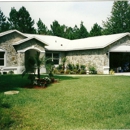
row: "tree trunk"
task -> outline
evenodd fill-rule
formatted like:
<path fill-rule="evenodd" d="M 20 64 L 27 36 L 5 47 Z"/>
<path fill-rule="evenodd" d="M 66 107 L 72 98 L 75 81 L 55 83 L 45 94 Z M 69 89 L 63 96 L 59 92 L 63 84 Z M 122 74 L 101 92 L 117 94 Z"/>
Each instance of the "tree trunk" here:
<path fill-rule="evenodd" d="M 38 66 L 38 79 L 40 79 L 40 68 Z"/>

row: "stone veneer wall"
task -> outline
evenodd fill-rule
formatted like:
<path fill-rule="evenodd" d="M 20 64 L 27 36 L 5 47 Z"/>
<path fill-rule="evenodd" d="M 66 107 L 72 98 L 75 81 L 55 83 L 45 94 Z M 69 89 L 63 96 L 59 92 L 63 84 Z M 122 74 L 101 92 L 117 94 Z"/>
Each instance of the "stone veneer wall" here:
<path fill-rule="evenodd" d="M 77 63 L 81 65 L 82 63 L 82 65 L 86 65 L 87 69 L 89 65 L 94 65 L 96 68 L 98 73 L 103 73 L 103 66 L 107 66 L 108 64 L 108 57 L 104 51 L 103 49 L 94 49 L 96 50 L 92 49 L 94 50 L 90 50 L 76 51 L 72 51 L 68 52 L 67 56 L 65 57 L 67 57 L 67 61 L 70 63 L 74 64 L 78 64 Z"/>
<path fill-rule="evenodd" d="M 6 67 L 12 67 L 13 66 L 14 67 L 18 65 L 18 61 L 17 60 L 18 58 L 18 54 L 14 48 L 12 44 L 13 44 L 18 41 L 25 38 L 25 37 L 21 35 L 16 32 L 13 32 L 13 33 L 5 35 L 5 36 L 0 37 L 0 48 L 4 50 L 5 50 L 6 56 Z"/>
<path fill-rule="evenodd" d="M 109 55 L 108 53 L 110 49 L 116 46 L 123 45 L 130 46 L 130 37 L 128 36 L 127 36 L 123 38 L 119 40 L 118 40 L 110 45 L 102 49 L 96 49 L 77 51 L 79 50 L 75 51 L 70 51 L 68 52 L 66 57 L 67 57 L 69 63 L 76 64 L 78 63 L 81 64 L 88 66 L 90 64 L 95 65 L 98 73 L 101 74 L 102 74 L 104 69 L 103 67 L 108 66 L 109 68 Z"/>

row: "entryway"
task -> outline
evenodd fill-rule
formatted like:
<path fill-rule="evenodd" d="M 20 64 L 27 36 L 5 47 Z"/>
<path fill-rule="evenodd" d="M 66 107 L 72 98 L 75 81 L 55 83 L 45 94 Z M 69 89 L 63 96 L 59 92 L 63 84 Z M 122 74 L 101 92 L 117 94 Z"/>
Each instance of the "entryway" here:
<path fill-rule="evenodd" d="M 109 53 L 110 63 L 109 61 L 110 65 L 110 69 L 113 69 L 116 73 L 120 72 L 118 73 L 123 72 L 130 72 L 130 52 L 111 52 Z"/>

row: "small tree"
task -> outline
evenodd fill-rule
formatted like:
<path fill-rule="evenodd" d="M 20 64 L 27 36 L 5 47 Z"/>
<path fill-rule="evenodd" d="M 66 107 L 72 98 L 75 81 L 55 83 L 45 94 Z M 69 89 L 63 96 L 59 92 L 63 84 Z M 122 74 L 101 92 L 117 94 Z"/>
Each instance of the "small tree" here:
<path fill-rule="evenodd" d="M 63 66 L 63 70 L 65 70 L 65 64 L 67 60 L 66 56 L 65 58 L 64 56 L 62 59 Z"/>

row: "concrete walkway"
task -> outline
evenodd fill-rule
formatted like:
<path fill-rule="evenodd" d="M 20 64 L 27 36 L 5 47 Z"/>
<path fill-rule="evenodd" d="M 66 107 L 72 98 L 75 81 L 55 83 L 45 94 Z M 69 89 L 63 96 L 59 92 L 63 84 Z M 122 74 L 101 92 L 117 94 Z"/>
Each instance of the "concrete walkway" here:
<path fill-rule="evenodd" d="M 56 76 L 70 76 L 74 77 L 77 76 L 119 76 L 117 75 L 122 76 L 130 76 L 130 72 L 126 72 L 122 73 L 115 73 L 114 75 L 106 74 L 99 75 L 97 74 L 84 74 L 80 75 L 76 74 L 77 75 L 73 74 L 64 74 L 66 75 L 62 74 L 64 75 L 59 75 L 59 74 Z M 55 75 L 56 75 L 56 74 L 55 73 Z"/>
<path fill-rule="evenodd" d="M 120 73 L 115 73 L 115 75 L 119 75 L 130 76 L 130 72 L 124 72 Z"/>

